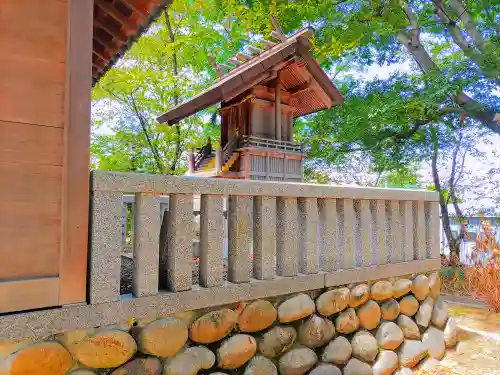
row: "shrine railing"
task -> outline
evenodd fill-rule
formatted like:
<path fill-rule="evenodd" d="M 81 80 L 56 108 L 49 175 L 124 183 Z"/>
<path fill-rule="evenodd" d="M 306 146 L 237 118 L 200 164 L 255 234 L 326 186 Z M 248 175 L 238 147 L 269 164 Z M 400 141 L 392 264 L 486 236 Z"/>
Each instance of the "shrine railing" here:
<path fill-rule="evenodd" d="M 203 161 L 209 157 L 214 157 L 213 152 L 213 151 L 209 145 L 207 144 L 198 150 L 198 151 L 194 157 L 194 167 L 195 169 L 199 169 Z"/>
<path fill-rule="evenodd" d="M 132 300 L 158 295 L 175 302 L 187 293 L 192 298 L 210 298 L 211 303 L 220 304 L 293 292 L 432 270 L 440 268 L 438 198 L 436 193 L 425 191 L 246 181 L 103 172 L 94 172 L 92 179 L 92 216 L 89 283 L 90 304 L 118 301 L 125 297 L 120 295 L 123 209 L 124 195 L 134 194 Z M 194 196 L 199 200 L 199 261 L 193 262 L 193 239 L 195 235 Z M 168 196 L 168 209 L 162 217 L 160 205 Z"/>
<path fill-rule="evenodd" d="M 249 147 L 256 147 L 269 149 L 273 149 L 281 151 L 299 153 L 303 153 L 303 149 L 302 145 L 293 142 L 278 140 L 264 138 L 253 136 L 241 136 L 240 143 L 240 148 Z"/>

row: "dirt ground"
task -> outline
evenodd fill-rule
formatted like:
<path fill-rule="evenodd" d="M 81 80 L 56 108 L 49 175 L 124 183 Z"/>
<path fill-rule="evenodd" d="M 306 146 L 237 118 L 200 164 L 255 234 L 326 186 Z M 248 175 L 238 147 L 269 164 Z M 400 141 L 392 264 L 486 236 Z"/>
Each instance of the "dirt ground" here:
<path fill-rule="evenodd" d="M 500 314 L 493 314 L 484 309 L 473 307 L 451 304 L 449 311 L 450 315 L 458 319 L 460 328 L 462 328 L 459 339 L 460 341 L 456 349 L 448 352 L 441 365 L 452 369 L 454 373 L 464 375 L 500 375 Z"/>

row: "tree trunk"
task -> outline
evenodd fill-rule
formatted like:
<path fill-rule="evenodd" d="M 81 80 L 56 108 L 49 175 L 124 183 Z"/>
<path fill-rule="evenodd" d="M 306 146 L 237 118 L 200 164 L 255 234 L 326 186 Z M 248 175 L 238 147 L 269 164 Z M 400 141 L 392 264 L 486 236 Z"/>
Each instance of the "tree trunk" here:
<path fill-rule="evenodd" d="M 460 251 L 459 246 L 460 241 L 458 238 L 454 238 L 450 223 L 450 217 L 447 203 L 442 190 L 437 166 L 438 150 L 439 146 L 436 132 L 432 129 L 431 134 L 433 143 L 431 163 L 432 175 L 434 184 L 439 196 L 439 200 L 442 216 L 442 222 L 443 228 L 450 251 L 450 258 L 452 265 L 457 265 L 457 259 L 460 260 L 459 255 Z"/>
<path fill-rule="evenodd" d="M 456 193 L 456 187 L 463 173 L 466 155 L 466 151 L 464 151 L 460 161 L 457 160 L 462 146 L 463 134 L 459 130 L 459 135 L 458 140 L 452 155 L 452 162 L 449 183 L 449 191 L 446 204 L 448 205 L 450 201 L 453 205 L 456 217 L 460 225 L 458 238 L 456 240 L 457 251 L 455 259 L 459 261 L 460 260 L 459 249 L 460 244 L 466 236 L 465 219 L 460 207 Z"/>

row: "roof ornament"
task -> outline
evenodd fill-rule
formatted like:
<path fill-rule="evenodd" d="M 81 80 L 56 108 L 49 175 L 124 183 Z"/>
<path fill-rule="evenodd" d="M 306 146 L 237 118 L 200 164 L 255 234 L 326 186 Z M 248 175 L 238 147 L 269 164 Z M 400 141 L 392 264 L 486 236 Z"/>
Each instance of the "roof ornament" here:
<path fill-rule="evenodd" d="M 217 73 L 218 77 L 220 78 L 234 69 L 271 48 L 287 40 L 286 36 L 283 32 L 281 26 L 275 16 L 271 16 L 271 22 L 273 29 L 270 34 L 273 39 L 277 40 L 277 42 L 268 40 L 262 40 L 263 49 L 253 45 L 246 46 L 247 53 L 243 52 L 239 52 L 234 56 L 228 59 L 226 63 L 221 63 L 217 64 L 212 56 L 208 56 L 212 66 Z"/>
<path fill-rule="evenodd" d="M 209 56 L 209 60 L 212 66 L 216 72 L 219 78 L 223 75 L 221 70 L 220 69 L 213 56 Z"/>

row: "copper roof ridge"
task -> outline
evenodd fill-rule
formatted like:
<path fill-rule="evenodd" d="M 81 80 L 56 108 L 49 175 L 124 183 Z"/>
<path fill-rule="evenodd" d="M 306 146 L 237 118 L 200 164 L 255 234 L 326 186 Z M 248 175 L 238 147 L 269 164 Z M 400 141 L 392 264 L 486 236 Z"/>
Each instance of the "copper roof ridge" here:
<path fill-rule="evenodd" d="M 211 91 L 221 87 L 228 82 L 237 77 L 244 72 L 252 68 L 263 61 L 267 58 L 280 52 L 295 43 L 298 43 L 302 40 L 307 39 L 308 41 L 310 35 L 314 32 L 314 28 L 308 27 L 309 28 L 302 29 L 298 31 L 284 42 L 282 42 L 247 61 L 213 82 L 209 87 L 192 97 L 188 100 L 170 109 L 156 118 L 159 123 L 171 123 L 178 122 L 180 119 L 175 118 L 169 119 L 168 114 L 177 111 L 181 108 L 205 95 Z M 183 118 L 188 116 L 180 116 Z"/>
<path fill-rule="evenodd" d="M 266 50 L 259 54 L 251 56 L 253 57 L 237 66 L 232 70 L 221 77 L 218 77 L 214 83 L 220 82 L 227 78 L 232 74 L 236 74 L 248 66 L 258 58 L 262 58 L 275 52 L 297 41 L 301 37 L 305 36 L 309 38 L 314 32 L 314 30 L 312 27 L 308 27 L 299 30 L 295 33 L 292 36 L 288 37 L 286 41 L 277 43 L 276 45 Z"/>

